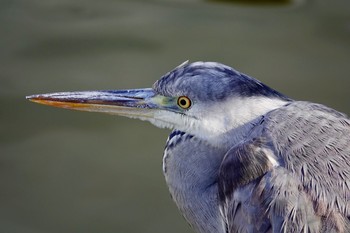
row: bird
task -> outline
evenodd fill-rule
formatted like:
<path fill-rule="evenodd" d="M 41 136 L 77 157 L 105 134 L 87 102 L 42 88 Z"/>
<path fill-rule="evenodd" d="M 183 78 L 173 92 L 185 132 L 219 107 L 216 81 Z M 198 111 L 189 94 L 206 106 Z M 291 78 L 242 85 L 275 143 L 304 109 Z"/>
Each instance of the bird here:
<path fill-rule="evenodd" d="M 164 75 L 153 84 L 152 88 L 116 90 L 63 92 L 26 96 L 30 101 L 56 107 L 85 111 L 108 113 L 148 121 L 160 128 L 168 128 L 172 130 L 166 142 L 163 158 L 163 172 L 172 198 L 182 214 L 194 231 L 200 233 L 343 233 L 350 232 L 350 120 L 347 115 L 324 105 L 312 102 L 295 100 L 273 89 L 259 81 L 226 65 L 217 62 L 187 61 Z"/>

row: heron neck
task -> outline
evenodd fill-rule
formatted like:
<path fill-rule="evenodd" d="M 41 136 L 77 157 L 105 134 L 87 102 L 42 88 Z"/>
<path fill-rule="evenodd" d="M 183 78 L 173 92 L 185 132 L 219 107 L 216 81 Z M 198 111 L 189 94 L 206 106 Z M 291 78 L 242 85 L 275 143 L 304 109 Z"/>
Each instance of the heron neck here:
<path fill-rule="evenodd" d="M 164 155 L 163 162 L 163 168 L 165 177 L 171 194 L 175 202 L 185 218 L 196 231 L 202 233 L 210 233 L 215 232 L 220 233 L 224 232 L 223 224 L 220 213 L 219 207 L 217 185 L 217 178 L 220 165 L 225 153 L 224 149 L 214 147 L 194 137 L 178 131 L 179 133 L 170 136 Z"/>

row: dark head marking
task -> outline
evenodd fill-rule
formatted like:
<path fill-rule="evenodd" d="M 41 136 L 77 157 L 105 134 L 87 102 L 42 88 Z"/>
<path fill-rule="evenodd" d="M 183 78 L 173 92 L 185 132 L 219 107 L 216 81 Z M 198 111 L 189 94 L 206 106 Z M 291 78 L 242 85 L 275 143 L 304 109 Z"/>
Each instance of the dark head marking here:
<path fill-rule="evenodd" d="M 263 96 L 274 98 L 278 98 L 289 101 L 289 98 L 276 91 L 257 80 L 239 72 L 228 66 L 219 63 L 211 62 L 196 62 L 194 63 L 185 63 L 164 75 L 164 76 L 153 85 L 153 88 L 159 93 L 166 96 L 187 96 L 190 98 L 205 101 L 211 101 L 222 100 L 232 96 L 242 97 Z"/>

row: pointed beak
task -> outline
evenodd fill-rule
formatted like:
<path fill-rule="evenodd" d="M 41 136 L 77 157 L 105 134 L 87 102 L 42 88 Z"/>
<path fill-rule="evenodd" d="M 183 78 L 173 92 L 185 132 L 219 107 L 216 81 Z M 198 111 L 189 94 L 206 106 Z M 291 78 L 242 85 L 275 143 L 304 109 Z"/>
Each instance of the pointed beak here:
<path fill-rule="evenodd" d="M 155 110 L 161 109 L 164 98 L 158 95 L 150 88 L 140 89 L 109 91 L 93 91 L 71 92 L 66 92 L 43 94 L 28 96 L 26 98 L 33 102 L 46 105 L 62 108 L 95 112 L 101 112 L 113 114 L 130 117 L 145 118 L 153 118 Z"/>

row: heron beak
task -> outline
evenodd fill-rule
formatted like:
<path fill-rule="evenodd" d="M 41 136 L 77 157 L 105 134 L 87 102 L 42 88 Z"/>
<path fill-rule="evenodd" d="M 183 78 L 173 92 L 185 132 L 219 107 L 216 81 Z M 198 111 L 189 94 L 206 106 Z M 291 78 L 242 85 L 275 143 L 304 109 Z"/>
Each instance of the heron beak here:
<path fill-rule="evenodd" d="M 93 91 L 71 92 L 66 92 L 43 94 L 28 96 L 26 98 L 33 102 L 46 105 L 62 108 L 85 111 L 109 113 L 123 116 L 141 118 L 153 118 L 154 114 L 154 110 L 159 110 L 165 97 L 157 95 L 150 87 L 145 89 L 140 89 L 109 91 Z"/>

